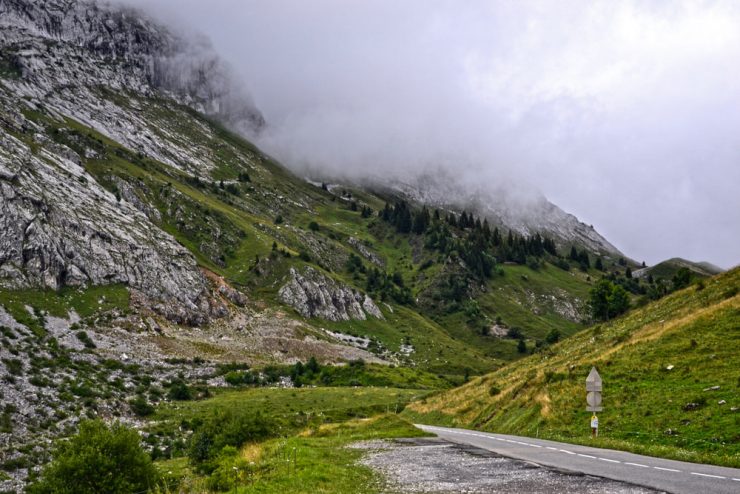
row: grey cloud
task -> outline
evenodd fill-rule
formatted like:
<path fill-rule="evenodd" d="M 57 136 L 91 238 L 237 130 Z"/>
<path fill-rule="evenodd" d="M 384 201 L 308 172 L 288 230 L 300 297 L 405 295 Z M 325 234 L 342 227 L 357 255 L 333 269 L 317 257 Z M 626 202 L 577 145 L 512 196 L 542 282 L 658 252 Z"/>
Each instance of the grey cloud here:
<path fill-rule="evenodd" d="M 274 0 L 128 0 L 171 22 L 204 32 L 243 79 L 269 124 L 259 144 L 296 169 L 311 169 L 352 176 L 406 174 L 440 167 L 476 184 L 522 183 L 539 188 L 552 201 L 594 226 L 630 256 L 652 263 L 674 256 L 711 261 L 727 268 L 740 262 L 740 142 L 737 137 L 740 121 L 740 32 L 740 5 L 731 1 L 638 2 L 534 1 L 512 2 L 410 0 L 406 1 Z"/>

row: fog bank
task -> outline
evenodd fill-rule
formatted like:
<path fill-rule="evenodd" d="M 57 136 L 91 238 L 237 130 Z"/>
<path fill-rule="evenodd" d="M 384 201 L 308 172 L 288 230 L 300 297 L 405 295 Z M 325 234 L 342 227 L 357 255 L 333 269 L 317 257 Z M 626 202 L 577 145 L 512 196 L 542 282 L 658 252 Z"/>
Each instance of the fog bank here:
<path fill-rule="evenodd" d="M 168 22 L 203 31 L 239 73 L 269 124 L 258 143 L 296 170 L 312 169 L 346 177 L 405 176 L 441 168 L 479 187 L 513 182 L 521 188 L 536 187 L 555 203 L 590 223 L 629 256 L 652 263 L 674 256 L 710 261 L 727 268 L 740 262 L 740 143 L 737 136 L 740 125 L 740 4 L 732 1 L 538 2 L 436 1 L 252 0 L 129 0 Z"/>

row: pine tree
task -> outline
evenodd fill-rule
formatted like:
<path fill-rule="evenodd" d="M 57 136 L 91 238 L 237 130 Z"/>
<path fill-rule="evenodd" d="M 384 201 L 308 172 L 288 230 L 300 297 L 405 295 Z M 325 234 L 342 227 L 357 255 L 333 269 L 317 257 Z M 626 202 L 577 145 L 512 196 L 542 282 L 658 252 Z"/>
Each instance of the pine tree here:
<path fill-rule="evenodd" d="M 484 219 L 482 230 L 486 240 L 490 240 L 492 235 L 492 232 L 491 232 L 489 223 L 487 219 Z"/>
<path fill-rule="evenodd" d="M 524 339 L 519 339 L 517 346 L 517 350 L 518 352 L 523 354 L 527 352 L 527 347 Z"/>
<path fill-rule="evenodd" d="M 493 245 L 497 247 L 501 245 L 501 236 L 498 227 L 495 227 L 494 231 L 493 232 L 492 239 Z"/>
<path fill-rule="evenodd" d="M 389 222 L 390 221 L 392 216 L 392 212 L 389 204 L 386 201 L 384 208 L 381 212 L 379 212 L 380 218 L 387 222 Z"/>
<path fill-rule="evenodd" d="M 459 224 L 460 228 L 464 229 L 468 227 L 468 218 L 467 214 L 464 210 L 461 215 L 459 220 Z"/>

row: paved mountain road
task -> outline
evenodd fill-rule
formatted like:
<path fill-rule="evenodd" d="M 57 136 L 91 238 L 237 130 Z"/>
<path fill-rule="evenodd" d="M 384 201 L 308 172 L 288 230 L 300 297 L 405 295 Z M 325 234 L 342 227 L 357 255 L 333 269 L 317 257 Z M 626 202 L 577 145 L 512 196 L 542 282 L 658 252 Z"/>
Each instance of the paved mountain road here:
<path fill-rule="evenodd" d="M 442 439 L 459 444 L 467 444 L 492 451 L 501 455 L 528 461 L 559 470 L 578 472 L 591 475 L 644 486 L 676 494 L 740 494 L 740 469 L 684 462 L 639 455 L 626 452 L 509 435 L 487 433 L 470 430 L 447 428 L 417 424 L 420 429 L 435 434 Z"/>

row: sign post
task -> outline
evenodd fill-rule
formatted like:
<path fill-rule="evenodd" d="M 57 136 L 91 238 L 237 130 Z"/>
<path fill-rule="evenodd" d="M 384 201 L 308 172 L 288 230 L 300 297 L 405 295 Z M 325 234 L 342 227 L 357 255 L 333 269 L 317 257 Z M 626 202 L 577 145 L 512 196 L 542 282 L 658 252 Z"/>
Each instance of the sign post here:
<path fill-rule="evenodd" d="M 593 366 L 586 380 L 586 390 L 587 394 L 586 398 L 588 406 L 585 410 L 593 412 L 590 423 L 592 431 L 592 437 L 598 437 L 598 419 L 596 412 L 604 410 L 601 406 L 602 400 L 602 380 L 598 372 Z"/>

